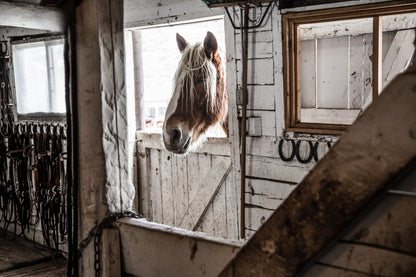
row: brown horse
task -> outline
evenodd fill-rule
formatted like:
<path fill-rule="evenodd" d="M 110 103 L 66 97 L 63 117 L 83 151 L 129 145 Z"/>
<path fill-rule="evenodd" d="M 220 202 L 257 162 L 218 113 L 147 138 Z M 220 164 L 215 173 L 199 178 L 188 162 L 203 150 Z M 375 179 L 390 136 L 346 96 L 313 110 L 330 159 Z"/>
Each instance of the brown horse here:
<path fill-rule="evenodd" d="M 228 137 L 228 106 L 226 89 L 225 60 L 221 55 L 216 38 L 211 32 L 207 32 L 204 42 L 191 45 L 179 34 L 176 35 L 177 44 L 182 56 L 180 61 L 174 78 L 173 93 L 166 112 L 163 130 L 163 141 L 167 150 L 177 154 L 183 154 L 196 147 L 203 139 L 205 133 L 210 127 L 220 124 Z"/>

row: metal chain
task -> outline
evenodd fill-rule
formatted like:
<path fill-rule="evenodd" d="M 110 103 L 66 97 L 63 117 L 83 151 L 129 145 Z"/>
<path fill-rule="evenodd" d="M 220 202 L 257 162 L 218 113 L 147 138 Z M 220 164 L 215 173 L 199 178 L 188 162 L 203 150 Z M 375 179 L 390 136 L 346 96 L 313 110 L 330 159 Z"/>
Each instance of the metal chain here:
<path fill-rule="evenodd" d="M 124 212 L 115 213 L 111 214 L 103 219 L 100 223 L 92 228 L 86 238 L 80 242 L 78 252 L 78 257 L 82 257 L 82 252 L 89 244 L 94 237 L 94 262 L 95 276 L 100 277 L 101 271 L 101 238 L 103 229 L 111 226 L 111 224 L 121 218 L 127 217 L 134 218 L 139 218 L 143 217 L 132 211 L 122 211 Z"/>

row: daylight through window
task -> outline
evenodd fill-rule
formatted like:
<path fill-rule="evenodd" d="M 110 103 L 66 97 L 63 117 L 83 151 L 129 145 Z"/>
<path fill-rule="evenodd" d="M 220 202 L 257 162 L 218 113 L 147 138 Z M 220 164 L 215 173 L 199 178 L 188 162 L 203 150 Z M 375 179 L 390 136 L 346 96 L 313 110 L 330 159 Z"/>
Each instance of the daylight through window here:
<path fill-rule="evenodd" d="M 221 49 L 225 52 L 224 25 L 223 17 L 204 21 L 165 26 L 148 28 L 144 28 L 132 30 L 133 44 L 133 50 L 130 54 L 134 56 L 134 52 L 141 51 L 141 55 L 135 55 L 134 66 L 137 70 L 137 63 L 141 64 L 142 76 L 142 83 L 135 85 L 134 91 L 143 90 L 140 94 L 144 96 L 136 101 L 142 101 L 143 112 L 144 129 L 158 131 L 163 125 L 164 118 L 168 103 L 172 94 L 172 85 L 175 72 L 181 56 L 176 43 L 176 33 L 180 34 L 191 44 L 202 41 L 206 35 L 207 31 L 214 33 Z M 141 74 L 136 70 L 134 74 Z M 129 59 L 128 55 L 125 59 Z M 137 56 L 142 58 L 137 59 Z"/>
<path fill-rule="evenodd" d="M 66 112 L 65 102 L 65 79 L 64 56 L 64 39 L 60 38 L 52 38 L 32 41 L 34 40 L 14 41 L 12 47 L 14 79 L 16 96 L 17 110 L 17 114 L 50 113 L 62 114 Z"/>

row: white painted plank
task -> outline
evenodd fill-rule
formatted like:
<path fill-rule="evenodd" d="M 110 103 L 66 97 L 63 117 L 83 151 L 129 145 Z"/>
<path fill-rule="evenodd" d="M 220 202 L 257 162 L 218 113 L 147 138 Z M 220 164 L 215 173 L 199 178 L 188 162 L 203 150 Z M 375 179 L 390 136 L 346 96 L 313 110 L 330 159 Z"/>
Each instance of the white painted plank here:
<path fill-rule="evenodd" d="M 315 56 L 316 52 L 315 45 L 315 40 L 307 40 L 301 41 L 300 62 L 300 75 L 301 97 L 301 108 L 314 108 L 316 105 L 316 63 Z"/>
<path fill-rule="evenodd" d="M 249 34 L 248 39 L 248 59 L 271 58 L 273 54 L 273 48 L 271 36 L 271 32 L 254 32 Z M 236 43 L 237 48 L 236 59 L 240 60 L 242 59 L 241 36 L 236 36 Z"/>
<path fill-rule="evenodd" d="M 207 206 L 217 187 L 223 177 L 229 166 L 224 158 L 219 159 L 212 160 L 212 166 L 207 174 L 201 178 L 199 183 L 197 186 L 199 189 L 196 195 L 197 197 L 191 200 L 191 201 L 185 210 L 182 216 L 178 222 L 179 224 L 178 226 L 182 228 L 192 230 L 198 221 L 204 210 Z"/>
<path fill-rule="evenodd" d="M 201 223 L 198 229 L 199 231 L 204 232 L 208 234 L 213 235 L 213 224 L 214 220 L 213 217 L 213 213 L 212 206 L 208 211 L 204 218 L 203 218 Z M 198 163 L 201 169 L 205 169 L 201 172 L 208 173 L 212 165 L 211 162 L 212 158 L 211 155 L 202 154 L 198 154 Z M 201 182 L 197 184 L 201 185 Z M 193 199 L 190 200 L 193 201 Z M 199 186 L 198 189 L 199 191 Z"/>
<path fill-rule="evenodd" d="M 227 238 L 227 204 L 226 193 L 225 180 L 219 190 L 212 204 L 213 208 L 214 228 L 214 233 L 216 237 L 220 237 Z M 223 164 L 224 160 L 227 168 L 227 164 L 230 164 L 230 158 L 226 158 L 219 156 L 212 156 L 212 162 L 214 165 L 219 164 Z M 221 175 L 222 170 L 217 172 L 217 174 Z"/>
<path fill-rule="evenodd" d="M 256 84 L 259 85 L 269 85 L 274 84 L 273 71 L 273 59 L 255 59 L 248 61 L 248 78 L 247 83 L 250 85 Z M 238 84 L 241 84 L 242 65 L 241 61 L 237 61 L 237 80 Z"/>
<path fill-rule="evenodd" d="M 277 136 L 281 137 L 284 135 L 285 123 L 284 90 L 283 83 L 284 85 L 283 74 L 283 54 L 282 32 L 281 28 L 282 24 L 282 17 L 279 10 L 276 8 L 274 8 L 271 13 L 272 17 L 273 27 L 273 49 L 274 53 L 273 57 L 274 67 L 274 78 L 275 82 L 274 86 L 275 96 L 275 110 L 276 126 Z"/>
<path fill-rule="evenodd" d="M 364 40 L 362 35 L 358 36 L 354 36 L 350 37 L 350 57 L 349 80 L 349 107 L 354 109 L 360 109 L 363 105 L 363 96 L 364 90 L 363 73 L 364 45 Z"/>
<path fill-rule="evenodd" d="M 201 168 L 199 162 L 199 155 L 203 155 L 205 154 L 201 154 L 191 153 L 186 155 L 187 160 L 188 172 L 188 186 L 187 186 L 189 198 L 191 202 L 197 197 L 198 197 L 197 193 L 198 193 L 201 177 L 205 175 L 209 170 L 209 168 Z"/>
<path fill-rule="evenodd" d="M 203 145 L 197 149 L 192 152 L 195 153 L 204 153 L 216 155 L 220 155 L 229 156 L 230 152 L 231 144 L 229 138 L 222 138 L 208 137 Z M 161 133 L 159 133 L 148 131 L 139 131 L 136 133 L 137 141 L 138 145 L 143 148 L 147 148 L 165 150 L 165 148 L 162 143 Z"/>
<path fill-rule="evenodd" d="M 247 228 L 253 230 L 258 230 L 258 229 L 261 225 L 265 223 L 265 222 L 271 215 L 274 211 L 261 208 L 253 207 L 248 207 L 246 204 L 245 213 L 245 228 Z"/>
<path fill-rule="evenodd" d="M 167 0 L 155 1 L 149 0 L 145 1 L 135 0 L 126 0 L 124 3 L 124 18 L 125 16 L 124 24 L 126 28 L 140 27 L 164 24 L 171 24 L 183 21 L 193 20 L 203 18 L 222 15 L 224 14 L 224 10 L 219 8 L 210 9 L 201 1 L 196 2 L 191 0 Z"/>
<path fill-rule="evenodd" d="M 348 81 L 349 37 L 338 37 L 333 39 L 319 39 L 317 42 L 317 107 L 322 108 L 348 108 Z"/>
<path fill-rule="evenodd" d="M 261 121 L 262 125 L 261 127 L 263 136 L 275 136 L 276 134 L 275 113 L 274 111 L 266 111 L 250 110 L 248 111 L 247 112 L 247 117 L 261 117 Z"/>
<path fill-rule="evenodd" d="M 249 110 L 275 110 L 275 87 L 270 85 L 249 85 L 248 87 L 247 108 Z"/>
<path fill-rule="evenodd" d="M 403 30 L 397 32 L 388 52 L 383 62 L 382 75 L 383 89 L 391 82 L 391 80 L 395 77 L 400 73 L 404 71 L 412 56 L 415 49 L 414 43 L 415 37 L 415 30 Z"/>
<path fill-rule="evenodd" d="M 353 123 L 356 119 L 362 110 L 358 109 L 335 109 L 323 108 L 319 109 L 311 108 L 301 108 L 301 122 L 315 123 L 336 124 L 345 124 L 349 125 Z"/>
<path fill-rule="evenodd" d="M 301 35 L 302 39 L 324 38 L 330 38 L 350 35 L 353 36 L 372 33 L 372 18 L 365 18 L 363 19 L 345 20 L 341 21 L 307 24 L 302 24 L 300 27 Z M 404 14 L 388 16 L 383 16 L 382 19 L 383 32 L 395 30 L 410 29 L 416 27 L 416 13 L 407 13 L 409 14 Z"/>
<path fill-rule="evenodd" d="M 246 186 L 247 203 L 252 205 L 274 210 L 283 202 L 296 187 L 296 185 L 288 183 L 279 182 L 275 182 L 267 180 L 247 179 Z"/>
<path fill-rule="evenodd" d="M 173 170 L 176 171 L 174 178 L 176 177 L 176 182 L 174 182 L 175 204 L 175 220 L 177 227 L 181 221 L 189 205 L 188 184 L 188 174 L 187 169 L 188 169 L 186 156 L 178 155 L 174 155 L 174 159 L 173 164 L 174 165 Z"/>
<path fill-rule="evenodd" d="M 225 193 L 226 200 L 227 230 L 227 239 L 238 239 L 239 227 L 238 223 L 239 221 L 239 212 L 238 208 L 239 196 L 237 193 L 237 187 L 233 180 L 233 176 L 231 172 L 226 181 L 224 185 L 226 190 Z"/>
<path fill-rule="evenodd" d="M 286 163 L 274 158 L 260 157 L 247 156 L 247 175 L 249 176 L 268 179 L 279 181 L 298 183 L 308 174 L 313 165 L 309 164 L 302 166 L 297 163 L 293 162 Z"/>
<path fill-rule="evenodd" d="M 363 36 L 364 43 L 363 66 L 363 76 L 364 88 L 363 101 L 364 105 L 363 106 L 363 110 L 364 110 L 371 104 L 372 100 L 372 65 L 373 45 L 372 47 L 373 42 L 372 35 L 367 35 Z"/>
<path fill-rule="evenodd" d="M 56 32 L 65 32 L 65 16 L 63 10 L 56 8 L 42 6 L 29 4 L 19 3 L 15 3 L 0 1 L 0 11 L 1 25 L 5 26 L 27 28 L 45 30 Z"/>
<path fill-rule="evenodd" d="M 175 209 L 174 193 L 172 169 L 173 165 L 172 166 L 173 157 L 172 159 L 173 154 L 167 151 L 161 150 L 161 159 L 160 157 L 161 164 L 160 175 L 161 173 L 162 193 L 162 201 L 163 214 L 162 223 L 170 225 L 175 226 L 175 217 L 174 213 Z"/>
<path fill-rule="evenodd" d="M 235 255 L 241 246 L 241 243 L 231 242 L 227 240 L 210 238 L 204 234 L 200 234 L 169 226 L 147 222 L 143 220 L 122 219 L 115 224 L 120 230 L 121 249 L 123 260 L 123 272 L 136 276 L 147 276 L 151 277 L 168 276 L 218 276 L 221 271 L 226 265 Z"/>
<path fill-rule="evenodd" d="M 151 149 L 150 152 L 150 198 L 152 210 L 151 209 L 152 215 L 152 220 L 155 222 L 162 223 L 163 219 L 163 209 L 162 202 L 163 204 L 162 195 L 162 186 L 160 172 L 160 150 L 155 149 Z"/>

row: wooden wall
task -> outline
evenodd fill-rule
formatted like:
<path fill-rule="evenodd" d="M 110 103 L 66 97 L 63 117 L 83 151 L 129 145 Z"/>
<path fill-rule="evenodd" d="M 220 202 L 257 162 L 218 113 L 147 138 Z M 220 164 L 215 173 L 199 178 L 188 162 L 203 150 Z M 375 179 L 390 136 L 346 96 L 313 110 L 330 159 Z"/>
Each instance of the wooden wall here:
<path fill-rule="evenodd" d="M 234 30 L 222 7 L 209 9 L 200 1 L 183 0 L 167 1 L 158 1 L 159 5 L 147 0 L 127 0 L 125 4 L 125 26 L 129 28 L 180 22 L 186 20 L 224 14 L 225 28 L 230 124 L 230 136 L 222 146 L 228 150 L 214 155 L 203 151 L 182 157 L 166 153 L 159 144 L 153 148 L 150 141 L 142 136 L 137 140 L 139 165 L 140 199 L 141 212 L 149 219 L 157 222 L 178 225 L 178 218 L 193 200 L 192 196 L 200 184 L 194 180 L 209 175 L 207 167 L 214 168 L 219 161 L 232 164 L 232 170 L 216 197 L 199 230 L 212 235 L 230 238 L 239 238 L 241 234 L 238 230 L 240 209 L 240 154 L 239 121 L 238 116 L 242 108 L 236 105 L 239 91 L 241 87 L 241 30 Z M 291 132 L 285 132 L 284 112 L 283 70 L 281 17 L 282 12 L 274 2 L 263 24 L 258 28 L 249 31 L 248 60 L 248 118 L 261 118 L 261 136 L 247 137 L 247 176 L 245 190 L 246 199 L 245 206 L 245 229 L 248 236 L 252 235 L 270 215 L 288 196 L 296 186 L 317 163 L 314 159 L 307 163 L 302 163 L 296 158 L 289 162 L 281 160 L 278 149 L 279 143 L 282 139 L 292 139 L 296 142 L 301 140 L 299 155 L 304 160 L 309 154 L 309 142 L 318 143 L 318 157 L 322 157 L 337 140 L 337 136 L 305 134 L 295 134 Z M 239 26 L 239 7 L 230 9 L 234 23 Z M 285 141 L 282 148 L 284 155 L 290 155 L 290 144 Z M 264 7 L 256 9 L 256 17 L 265 11 Z M 160 135 L 155 135 L 153 140 L 160 143 Z M 331 5 L 349 5 L 345 2 Z M 175 193 L 169 195 L 165 188 Z M 364 0 L 358 4 L 364 4 L 370 1 Z"/>

